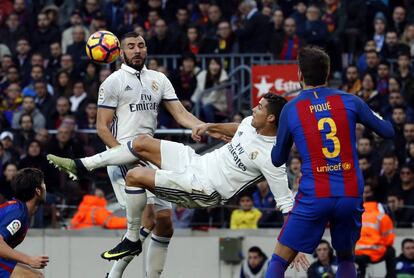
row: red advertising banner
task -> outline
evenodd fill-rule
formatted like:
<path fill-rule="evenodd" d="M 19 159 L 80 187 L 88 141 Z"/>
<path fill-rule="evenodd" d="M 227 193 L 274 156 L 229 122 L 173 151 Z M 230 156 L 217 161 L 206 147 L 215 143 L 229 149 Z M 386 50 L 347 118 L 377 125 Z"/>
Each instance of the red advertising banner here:
<path fill-rule="evenodd" d="M 262 96 L 268 92 L 275 93 L 281 95 L 285 95 L 288 100 L 294 98 L 298 93 L 300 89 L 300 85 L 298 77 L 298 66 L 295 64 L 285 64 L 283 65 L 257 66 L 252 66 L 252 88 L 251 93 L 252 107 L 256 106 L 260 100 Z"/>

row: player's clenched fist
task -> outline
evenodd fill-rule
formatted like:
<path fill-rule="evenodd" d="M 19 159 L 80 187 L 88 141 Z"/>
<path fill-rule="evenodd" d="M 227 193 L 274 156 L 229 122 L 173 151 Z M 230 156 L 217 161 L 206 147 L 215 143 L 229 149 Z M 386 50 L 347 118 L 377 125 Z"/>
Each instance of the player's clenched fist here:
<path fill-rule="evenodd" d="M 46 267 L 49 261 L 49 257 L 45 255 L 41 255 L 43 256 L 36 256 L 30 257 L 28 265 L 29 264 L 32 268 L 41 269 L 45 267 Z"/>
<path fill-rule="evenodd" d="M 192 139 L 198 142 L 200 141 L 202 136 L 208 131 L 208 128 L 209 124 L 207 123 L 203 123 L 205 124 L 196 125 L 196 126 L 192 128 Z"/>

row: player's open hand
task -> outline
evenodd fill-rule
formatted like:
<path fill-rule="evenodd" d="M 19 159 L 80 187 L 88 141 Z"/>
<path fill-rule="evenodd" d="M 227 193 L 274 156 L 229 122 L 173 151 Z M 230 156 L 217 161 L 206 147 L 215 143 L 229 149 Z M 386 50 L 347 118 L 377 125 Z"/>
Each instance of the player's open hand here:
<path fill-rule="evenodd" d="M 32 267 L 33 268 L 38 269 L 42 269 L 47 266 L 47 265 L 49 261 L 49 257 L 45 255 L 41 255 L 43 256 L 36 256 L 30 257 L 28 265 Z"/>
<path fill-rule="evenodd" d="M 309 268 L 310 264 L 305 254 L 300 252 L 296 255 L 296 256 L 292 262 L 290 267 L 292 268 L 295 267 L 295 270 L 299 272 L 301 267 L 305 272 Z"/>
<path fill-rule="evenodd" d="M 197 142 L 200 142 L 203 135 L 206 134 L 206 133 L 208 129 L 208 124 L 206 123 L 195 126 L 195 127 L 192 128 L 192 139 Z"/>

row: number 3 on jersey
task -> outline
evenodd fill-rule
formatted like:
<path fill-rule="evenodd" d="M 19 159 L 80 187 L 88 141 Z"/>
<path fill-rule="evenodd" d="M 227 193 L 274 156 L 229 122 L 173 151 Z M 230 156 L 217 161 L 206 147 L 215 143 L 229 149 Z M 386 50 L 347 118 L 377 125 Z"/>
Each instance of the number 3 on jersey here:
<path fill-rule="evenodd" d="M 321 118 L 318 122 L 318 129 L 319 131 L 323 131 L 325 129 L 325 125 L 329 125 L 330 131 L 330 132 L 326 134 L 326 138 L 327 140 L 331 140 L 333 143 L 334 147 L 333 151 L 331 151 L 326 147 L 322 147 L 322 151 L 326 158 L 334 158 L 338 156 L 340 152 L 340 143 L 338 137 L 336 137 L 337 128 L 335 123 L 332 118 L 326 117 L 325 118 Z"/>

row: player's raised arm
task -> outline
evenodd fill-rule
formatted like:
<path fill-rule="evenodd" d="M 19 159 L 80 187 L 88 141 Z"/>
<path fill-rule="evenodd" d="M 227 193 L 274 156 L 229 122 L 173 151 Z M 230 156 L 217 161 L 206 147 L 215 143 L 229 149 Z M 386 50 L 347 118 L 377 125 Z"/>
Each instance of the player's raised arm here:
<path fill-rule="evenodd" d="M 369 128 L 382 137 L 389 139 L 393 138 L 395 133 L 391 122 L 384 120 L 377 114 L 373 112 L 365 102 L 361 99 L 356 97 L 357 108 L 358 114 L 358 121 Z"/>
<path fill-rule="evenodd" d="M 166 101 L 165 100 L 164 105 L 169 112 L 180 125 L 187 128 L 192 128 L 197 125 L 202 124 L 204 123 L 188 111 L 187 110 L 178 99 L 170 101 Z"/>
<path fill-rule="evenodd" d="M 282 110 L 279 121 L 278 129 L 276 139 L 276 143 L 273 147 L 271 153 L 272 162 L 274 166 L 278 167 L 282 165 L 287 161 L 293 142 L 291 135 L 288 129 L 288 119 L 287 121 L 288 114 L 287 109 L 288 105 L 286 105 Z"/>

